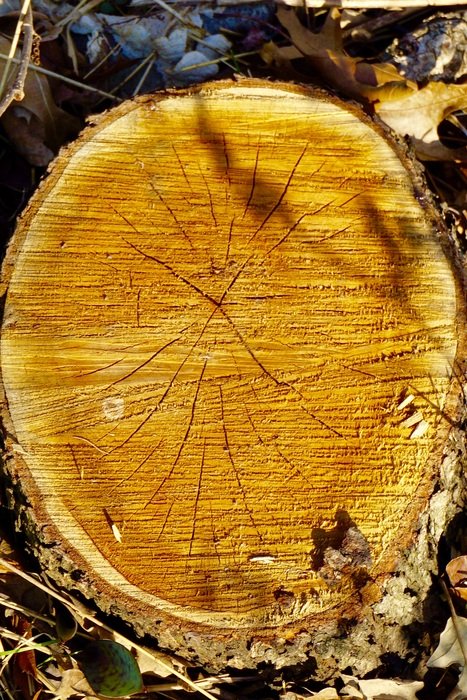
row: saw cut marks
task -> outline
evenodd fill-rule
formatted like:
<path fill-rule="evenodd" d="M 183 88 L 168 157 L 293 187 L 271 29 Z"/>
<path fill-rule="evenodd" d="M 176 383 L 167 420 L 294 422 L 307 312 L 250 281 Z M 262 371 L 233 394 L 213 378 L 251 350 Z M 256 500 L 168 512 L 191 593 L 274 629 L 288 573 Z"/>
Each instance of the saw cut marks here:
<path fill-rule="evenodd" d="M 109 586 L 181 618 L 218 626 L 274 625 L 335 608 L 358 587 L 350 556 L 331 576 L 322 542 L 343 523 L 363 545 L 365 569 L 371 577 L 390 571 L 431 491 L 438 441 L 445 436 L 457 342 L 457 292 L 453 274 L 425 209 L 416 199 L 408 167 L 378 129 L 349 108 L 297 87 L 222 84 L 193 92 L 138 100 L 112 112 L 62 155 L 25 217 L 9 283 L 2 337 L 2 371 L 10 415 L 27 470 L 35 484 L 30 496 L 81 562 Z"/>

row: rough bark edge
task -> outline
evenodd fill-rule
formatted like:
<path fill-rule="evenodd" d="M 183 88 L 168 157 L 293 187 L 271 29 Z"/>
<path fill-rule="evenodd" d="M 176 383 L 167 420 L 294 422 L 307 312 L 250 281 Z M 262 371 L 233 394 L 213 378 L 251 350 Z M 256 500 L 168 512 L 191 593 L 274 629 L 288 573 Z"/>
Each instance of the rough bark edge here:
<path fill-rule="evenodd" d="M 101 610 L 130 624 L 138 636 L 150 635 L 159 647 L 170 652 L 185 653 L 192 661 L 200 663 L 214 673 L 231 666 L 238 669 L 255 668 L 265 664 L 284 671 L 305 665 L 314 670 L 315 678 L 323 680 L 350 668 L 356 676 L 362 676 L 380 667 L 383 654 L 392 654 L 414 665 L 430 652 L 421 643 L 414 649 L 411 628 L 421 631 L 426 628 L 425 605 L 437 574 L 438 544 L 450 522 L 465 507 L 467 450 L 464 432 L 460 426 L 452 430 L 441 465 L 440 476 L 429 504 L 420 517 L 414 544 L 403 553 L 396 569 L 382 585 L 383 594 L 380 600 L 372 604 L 357 618 L 344 612 L 338 620 L 329 623 L 317 632 L 306 629 L 306 622 L 294 626 L 288 634 L 272 636 L 262 633 L 246 635 L 232 633 L 223 635 L 213 634 L 213 629 L 183 629 L 172 620 L 167 624 L 164 620 L 142 623 L 143 618 L 127 610 L 122 600 L 103 597 L 93 581 L 76 566 L 76 561 L 51 537 L 47 527 L 37 522 L 16 472 L 15 459 L 11 453 L 4 459 L 3 467 L 6 477 L 2 490 L 16 517 L 15 527 L 25 535 L 31 554 L 40 561 L 45 571 L 59 586 L 82 595 L 85 600 L 93 599 Z M 462 401 L 462 414 L 466 416 L 466 407 Z"/>
<path fill-rule="evenodd" d="M 201 625 L 193 625 L 160 615 L 160 619 L 149 622 L 146 609 L 126 608 L 124 595 L 116 599 L 78 568 L 79 557 L 60 542 L 52 527 L 38 520 L 27 494 L 34 494 L 34 486 L 21 483 L 16 464 L 23 462 L 9 417 L 6 397 L 2 396 L 1 416 L 5 437 L 3 470 L 6 478 L 5 491 L 9 507 L 16 511 L 16 527 L 25 534 L 31 551 L 47 572 L 60 586 L 80 592 L 85 599 L 92 598 L 103 612 L 112 614 L 130 624 L 138 635 L 149 634 L 162 648 L 178 652 L 185 650 L 192 660 L 198 661 L 215 672 L 226 667 L 249 668 L 268 663 L 277 669 L 293 668 L 304 664 L 315 669 L 315 677 L 324 679 L 349 667 L 358 675 L 363 675 L 380 666 L 382 654 L 392 653 L 404 658 L 415 656 L 405 628 L 423 621 L 423 604 L 431 588 L 437 569 L 437 549 L 440 538 L 453 517 L 462 510 L 467 492 L 464 471 L 466 456 L 465 438 L 459 426 L 466 413 L 462 386 L 460 400 L 452 389 L 448 396 L 447 414 L 459 417 L 451 432 L 441 462 L 440 477 L 434 481 L 433 495 L 419 519 L 419 526 L 414 533 L 414 543 L 403 552 L 392 574 L 379 580 L 377 586 L 369 586 L 363 610 L 357 618 L 352 606 L 341 606 L 339 619 L 331 621 L 325 613 L 318 633 L 306 628 L 307 619 L 276 630 L 228 630 L 224 633 Z M 441 246 L 451 264 L 460 287 L 465 289 L 465 274 L 434 204 L 434 197 L 426 190 L 422 166 L 415 160 L 406 144 L 381 122 L 364 115 L 361 106 L 346 102 L 346 108 L 385 138 L 412 177 L 414 193 L 438 237 Z M 91 132 L 96 133 L 108 125 L 108 112 L 95 119 L 95 125 L 85 129 L 80 138 L 60 154 L 47 179 L 47 187 L 52 187 L 63 172 L 63 162 L 82 146 Z M 15 236 L 9 246 L 2 273 L 2 295 L 6 293 L 10 272 L 27 234 L 24 221 L 34 216 L 39 195 L 35 194 L 23 216 L 22 238 Z M 339 105 L 344 102 L 323 91 L 305 86 L 255 80 L 243 80 L 241 86 L 281 88 L 293 93 L 313 95 Z M 150 105 L 165 97 L 182 96 L 232 87 L 233 81 L 221 81 L 182 91 L 170 91 L 134 100 L 135 107 L 145 103 Z M 109 112 L 116 120 L 129 108 L 126 103 Z M 464 334 L 459 317 L 460 349 L 466 348 Z M 376 587 L 382 589 L 381 599 Z M 46 186 L 43 180 L 39 192 Z"/>

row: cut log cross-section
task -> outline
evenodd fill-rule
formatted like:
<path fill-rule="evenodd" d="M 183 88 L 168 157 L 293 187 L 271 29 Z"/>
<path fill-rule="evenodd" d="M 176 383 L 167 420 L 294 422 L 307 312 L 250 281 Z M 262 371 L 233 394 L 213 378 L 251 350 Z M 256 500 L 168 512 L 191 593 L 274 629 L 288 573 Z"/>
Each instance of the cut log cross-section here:
<path fill-rule="evenodd" d="M 26 212 L 10 246 L 3 273 L 6 298 L 2 335 L 2 375 L 5 397 L 4 422 L 9 432 L 8 474 L 19 484 L 44 562 L 58 579 L 76 586 L 141 629 L 159 635 L 165 645 L 194 647 L 199 658 L 210 659 L 215 639 L 225 641 L 225 664 L 234 651 L 233 639 L 292 639 L 297 629 L 317 630 L 342 614 L 358 616 L 361 607 L 378 600 L 381 582 L 394 570 L 400 552 L 411 543 L 417 519 L 430 498 L 457 398 L 453 371 L 459 351 L 460 291 L 432 208 L 424 195 L 418 172 L 400 146 L 360 111 L 320 92 L 292 86 L 250 81 L 214 84 L 189 91 L 139 98 L 103 115 L 58 160 Z"/>

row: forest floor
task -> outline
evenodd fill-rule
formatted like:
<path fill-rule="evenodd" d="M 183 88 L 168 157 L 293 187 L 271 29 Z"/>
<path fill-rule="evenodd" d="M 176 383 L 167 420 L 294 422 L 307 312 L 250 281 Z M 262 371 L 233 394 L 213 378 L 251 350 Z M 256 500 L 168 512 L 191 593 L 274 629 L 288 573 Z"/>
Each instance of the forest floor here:
<path fill-rule="evenodd" d="M 419 7 L 356 9 L 290 7 L 301 3 L 264 1 L 102 0 L 58 2 L 51 0 L 4 0 L 0 5 L 0 224 L 3 247 L 14 230 L 15 222 L 61 146 L 77 136 L 90 116 L 140 94 L 191 85 L 208 80 L 246 76 L 291 81 L 327 88 L 344 98 L 359 102 L 368 114 L 375 115 L 409 145 L 424 168 L 428 183 L 460 255 L 467 252 L 467 6 Z M 35 565 L 22 554 L 22 541 L 13 538 L 4 504 L 0 503 L 2 522 L 0 590 L 0 694 L 9 699 L 94 697 L 71 653 L 81 638 L 110 639 L 133 651 L 138 647 L 112 628 L 112 621 L 99 619 L 72 600 L 61 596 L 45 578 L 27 574 Z M 371 700 L 459 700 L 467 696 L 467 619 L 450 607 L 455 619 L 445 631 L 430 671 L 414 663 L 388 663 L 370 677 L 359 679 L 349 675 L 318 684 L 305 669 L 299 679 L 262 669 L 252 674 L 236 672 L 213 678 L 203 670 L 168 656 L 155 659 L 143 649 L 136 652 L 144 678 L 144 698 L 179 698 L 192 697 L 299 700 L 303 698 Z M 451 568 L 448 583 L 462 597 L 467 565 L 462 548 L 450 556 L 461 556 Z M 120 666 L 127 667 L 119 695 L 125 695 L 138 672 L 116 647 L 111 651 Z M 110 677 L 115 671 L 115 658 L 106 658 Z M 445 588 L 446 618 L 451 598 Z M 434 621 L 441 630 L 446 620 Z"/>

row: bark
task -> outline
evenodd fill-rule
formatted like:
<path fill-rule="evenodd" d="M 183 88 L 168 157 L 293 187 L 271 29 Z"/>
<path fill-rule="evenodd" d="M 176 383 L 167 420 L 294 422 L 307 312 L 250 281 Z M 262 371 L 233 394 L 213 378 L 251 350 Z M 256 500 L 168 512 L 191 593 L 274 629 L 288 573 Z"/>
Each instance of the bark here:
<path fill-rule="evenodd" d="M 360 674 L 376 667 L 383 652 L 408 653 L 402 627 L 418 619 L 435 570 L 437 540 L 463 500 L 460 417 L 463 397 L 458 367 L 464 355 L 462 275 L 416 166 L 400 144 L 358 109 L 318 91 L 290 85 L 247 81 L 217 83 L 191 90 L 139 98 L 105 114 L 60 156 L 20 222 L 3 268 L 5 304 L 2 332 L 3 421 L 6 431 L 5 471 L 23 523 L 44 566 L 61 585 L 77 589 L 165 646 L 216 669 L 271 661 L 277 668 L 312 660 L 321 677 L 351 665 Z"/>

